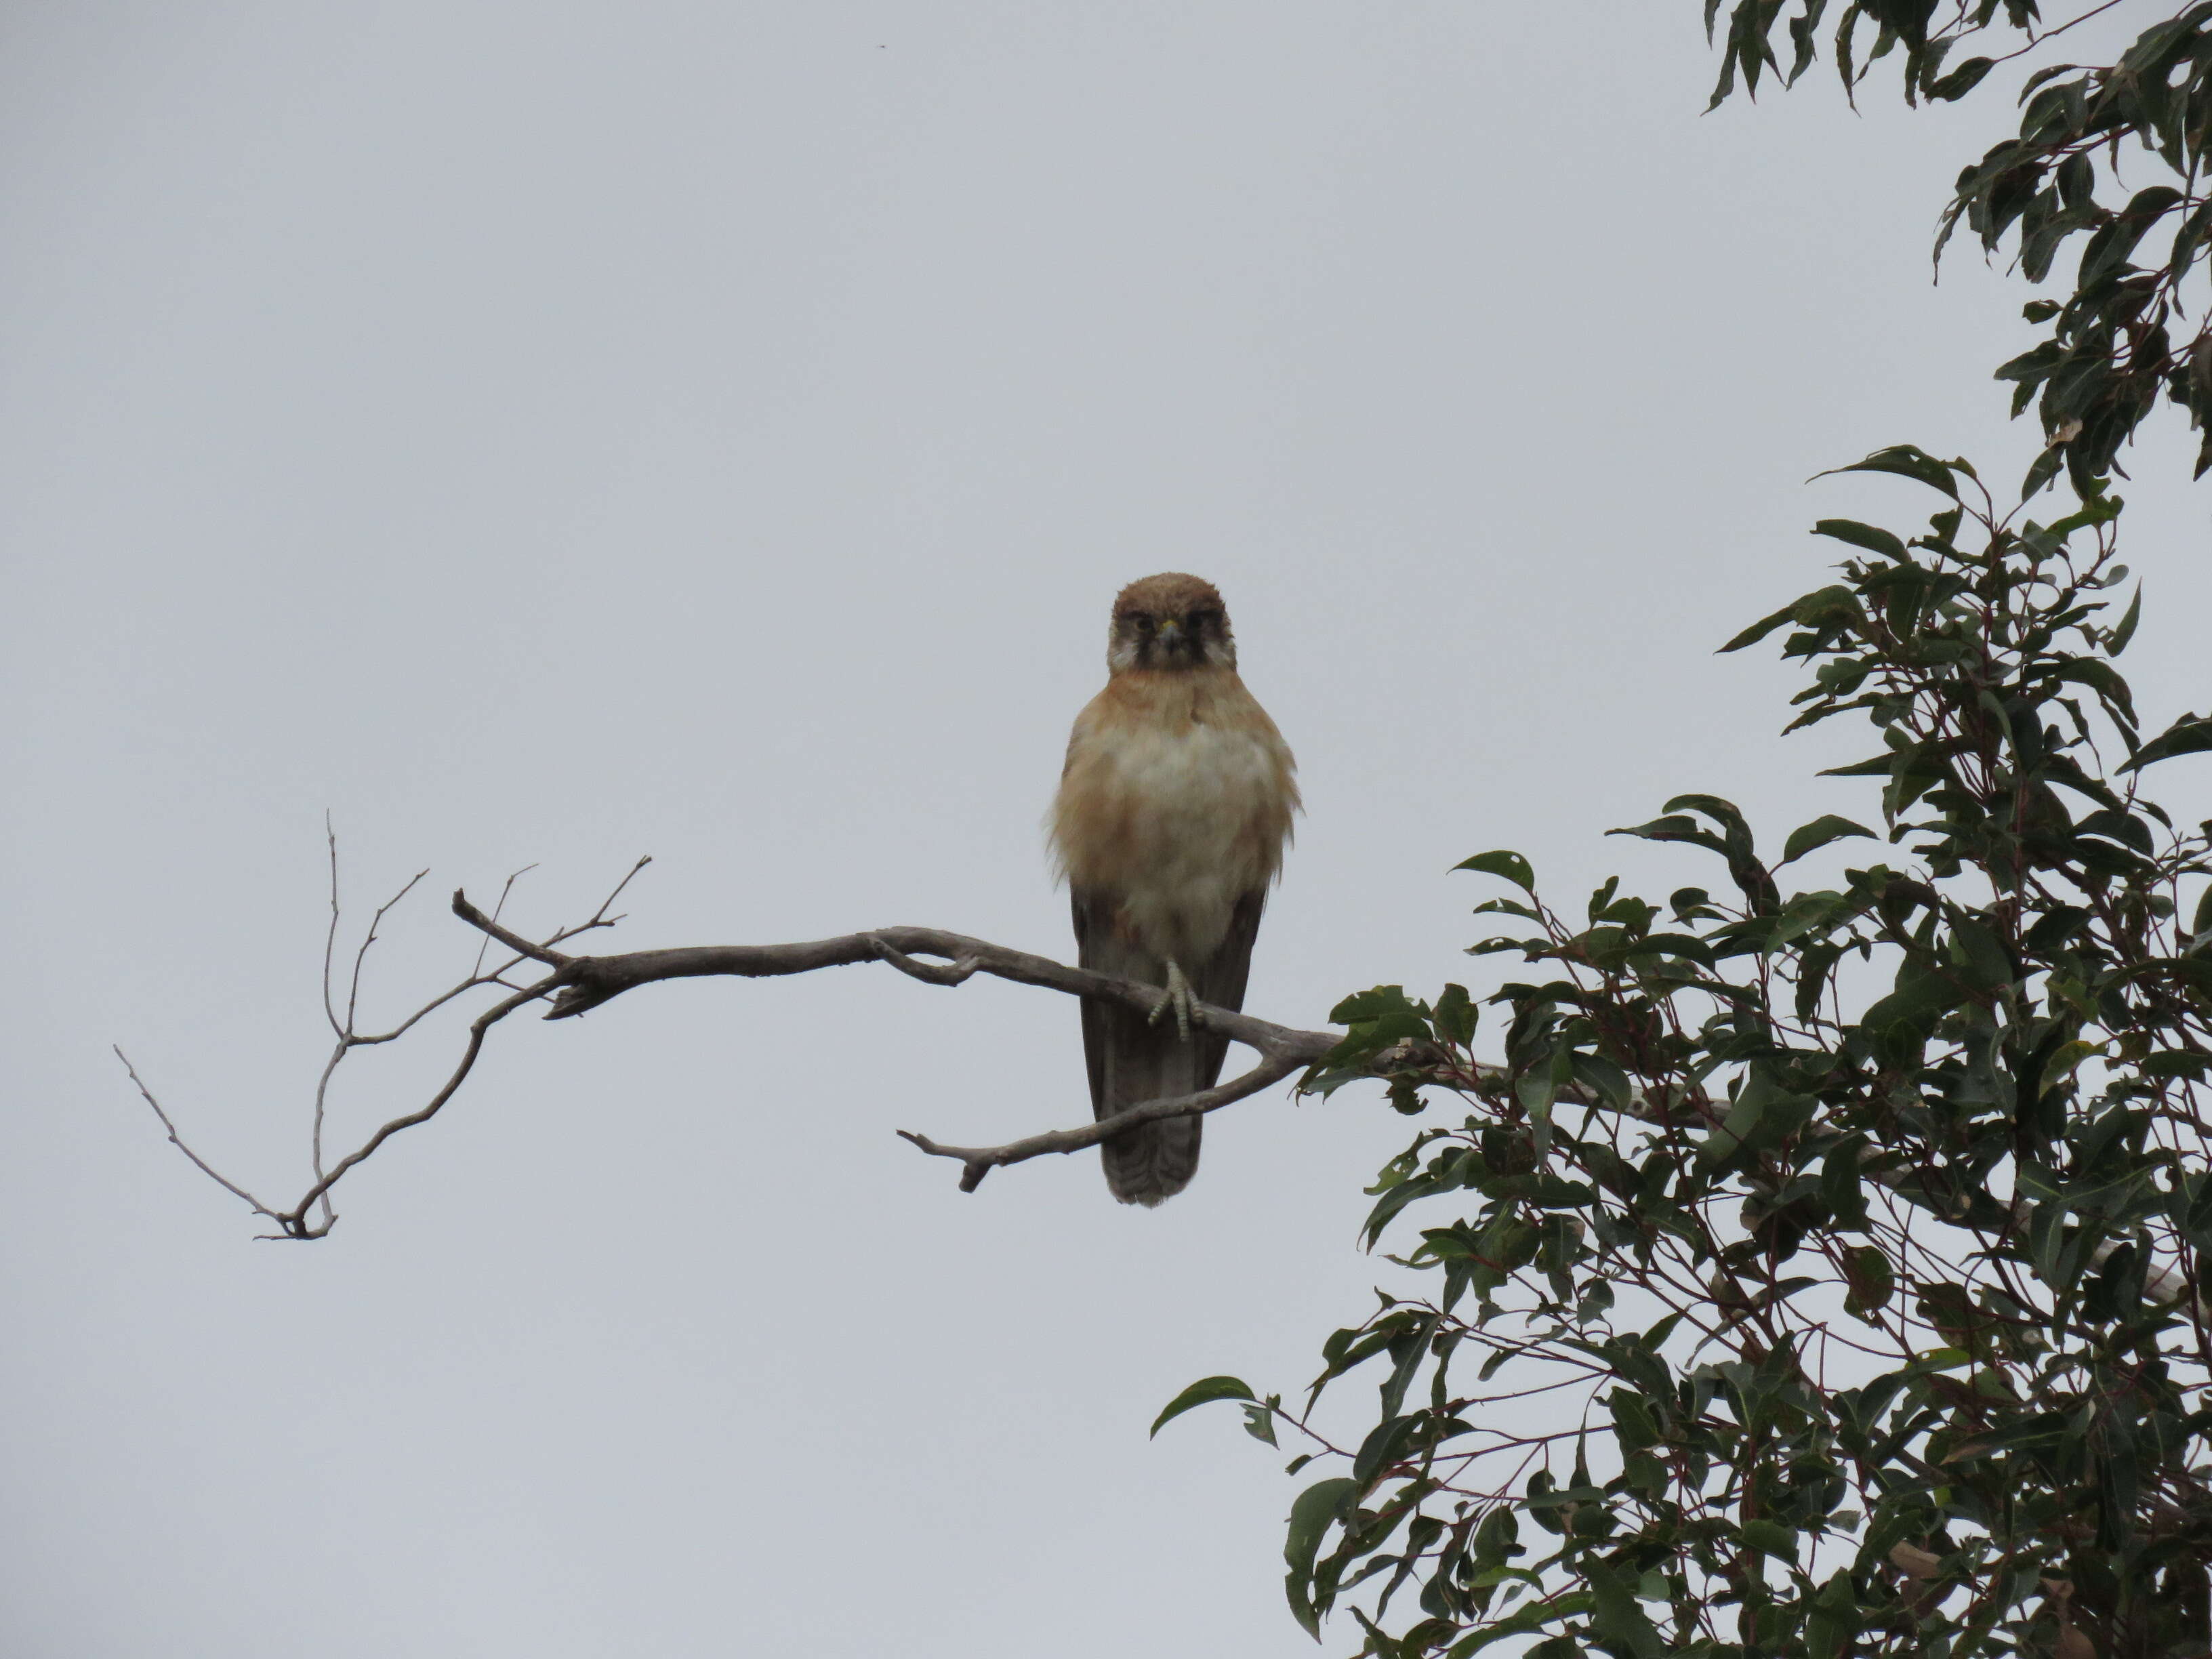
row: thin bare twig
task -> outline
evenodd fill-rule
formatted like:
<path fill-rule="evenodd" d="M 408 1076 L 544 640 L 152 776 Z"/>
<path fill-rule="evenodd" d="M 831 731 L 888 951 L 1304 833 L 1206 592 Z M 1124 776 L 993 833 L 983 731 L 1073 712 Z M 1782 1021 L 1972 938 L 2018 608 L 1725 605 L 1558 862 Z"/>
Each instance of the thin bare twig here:
<path fill-rule="evenodd" d="M 324 955 L 322 990 L 325 1009 L 336 1033 L 337 1042 L 317 1082 L 313 1097 L 310 1152 L 311 1169 L 319 1182 L 325 1173 L 325 1139 L 329 1087 L 339 1065 L 359 1042 L 356 1025 L 362 978 L 367 957 L 379 938 L 382 921 L 428 873 L 427 869 L 417 872 L 390 899 L 377 908 L 357 951 L 351 969 L 345 1015 L 342 1023 L 336 1014 L 332 993 L 333 955 L 341 915 L 337 846 L 331 816 L 326 811 L 325 824 L 330 860 L 331 917 Z M 337 1218 L 325 1187 L 319 1231 L 326 1234 Z M 475 980 L 471 980 L 448 994 L 455 994 Z"/>
<path fill-rule="evenodd" d="M 550 978 L 535 986 L 523 988 L 485 1012 L 471 1024 L 463 1055 L 447 1081 L 425 1105 L 383 1124 L 360 1147 L 340 1160 L 308 1190 L 291 1210 L 274 1216 L 287 1238 L 304 1240 L 324 1237 L 330 1222 L 312 1228 L 306 1223 L 306 1214 L 349 1170 L 374 1153 L 392 1135 L 428 1121 L 450 1100 L 473 1068 L 489 1029 L 508 1014 L 552 988 Z"/>
<path fill-rule="evenodd" d="M 417 872 L 390 899 L 377 908 L 356 955 L 350 978 L 344 1034 L 349 1036 L 354 1028 L 362 975 L 367 956 L 380 937 L 379 930 L 386 916 L 402 902 L 428 873 L 428 868 Z"/>
<path fill-rule="evenodd" d="M 624 918 L 619 916 L 608 918 L 606 910 L 621 895 L 636 876 L 653 862 L 652 855 L 641 855 L 602 902 L 591 919 L 580 926 L 555 935 L 556 941 L 599 927 L 611 927 Z"/>
<path fill-rule="evenodd" d="M 242 1187 L 224 1176 L 198 1154 L 179 1135 L 174 1124 L 118 1045 L 111 1046 L 142 1097 L 166 1130 L 168 1140 L 208 1177 L 248 1205 L 256 1213 L 276 1220 L 277 1213 Z"/>
<path fill-rule="evenodd" d="M 350 1049 L 349 1034 L 343 1030 L 319 1078 L 314 1092 L 309 1162 L 313 1175 L 319 1182 L 325 1174 L 325 1137 L 329 1085 L 337 1068 Z M 320 1230 L 326 1233 L 337 1218 L 325 1187 L 324 1196 L 324 1214 Z"/>
<path fill-rule="evenodd" d="M 534 862 L 509 874 L 504 882 L 500 897 L 491 915 L 495 922 L 503 914 L 505 905 L 517 881 L 525 875 L 539 866 Z M 488 934 L 480 945 L 478 954 L 471 971 L 472 978 L 481 974 L 483 960 L 492 939 Z"/>
<path fill-rule="evenodd" d="M 336 1013 L 331 991 L 335 942 L 340 921 L 340 904 L 337 853 L 334 826 L 330 814 L 326 810 L 325 826 L 330 871 L 330 916 L 323 961 L 323 998 L 326 1018 L 334 1033 L 343 1039 L 345 1031 Z"/>
<path fill-rule="evenodd" d="M 927 1155 L 960 1159 L 963 1165 L 959 1190 L 972 1193 L 991 1169 L 1049 1154 L 1066 1154 L 1086 1149 L 1138 1125 L 1169 1118 L 1204 1114 L 1241 1100 L 1287 1078 L 1302 1062 L 1269 1056 L 1250 1071 L 1229 1082 L 1186 1096 L 1142 1103 L 1112 1117 L 1070 1129 L 1048 1132 L 998 1146 L 976 1148 L 945 1146 L 915 1132 L 901 1130 L 896 1133 Z"/>

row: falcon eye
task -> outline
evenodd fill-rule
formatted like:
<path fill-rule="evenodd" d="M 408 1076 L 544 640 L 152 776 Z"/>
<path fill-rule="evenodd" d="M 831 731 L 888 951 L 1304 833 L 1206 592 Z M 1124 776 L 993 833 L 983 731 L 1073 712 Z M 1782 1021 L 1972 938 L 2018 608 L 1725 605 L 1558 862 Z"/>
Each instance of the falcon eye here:
<path fill-rule="evenodd" d="M 1146 612 L 1133 612 L 1128 619 L 1142 632 L 1149 634 L 1154 630 L 1156 625 L 1154 617 Z"/>
<path fill-rule="evenodd" d="M 1210 629 L 1218 624 L 1221 619 L 1220 612 L 1212 609 L 1201 609 L 1192 611 L 1188 616 L 1188 623 L 1190 630 L 1195 633 Z"/>

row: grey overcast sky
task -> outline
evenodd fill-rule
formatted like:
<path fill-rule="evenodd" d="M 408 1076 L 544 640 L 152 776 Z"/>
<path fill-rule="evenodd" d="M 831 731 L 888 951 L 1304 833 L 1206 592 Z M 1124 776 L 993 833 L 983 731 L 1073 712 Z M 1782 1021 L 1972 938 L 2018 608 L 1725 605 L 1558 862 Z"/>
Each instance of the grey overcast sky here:
<path fill-rule="evenodd" d="M 119 1040 L 199 1146 L 258 1188 L 296 1193 L 321 1031 L 324 811 L 340 830 L 349 925 L 426 864 L 367 981 L 373 1018 L 445 982 L 475 951 L 442 898 L 535 860 L 512 913 L 532 928 L 578 916 L 639 853 L 654 854 L 614 945 L 778 940 L 911 921 L 1061 954 L 1068 933 L 1039 833 L 1069 718 L 1100 681 L 1107 603 L 1135 574 L 1185 568 L 1224 588 L 1252 684 L 1300 755 L 1310 811 L 1260 943 L 1249 1006 L 1299 1024 L 1372 982 L 1494 984 L 1460 857 L 1515 846 L 1568 896 L 1616 868 L 1662 893 L 1703 867 L 1601 833 L 1689 788 L 1736 797 L 1771 834 L 1863 799 L 1812 771 L 1861 750 L 1850 732 L 1778 740 L 1790 675 L 1715 645 L 1821 577 L 1816 516 L 1920 514 L 1909 486 L 1808 475 L 1906 438 L 2016 477 L 2030 450 L 1987 372 L 2025 342 L 2021 290 L 1966 252 L 1930 286 L 1927 242 L 1949 176 L 2003 126 L 2002 94 L 1915 115 L 1882 90 L 1852 116 L 1832 82 L 1701 117 L 1713 70 L 1692 0 L 1241 0 L 268 3 L 11 0 L 0 24 L 0 544 L 5 544 L 5 1141 L 0 1151 L 0 1650 L 14 1659 L 448 1656 L 1250 1655 L 1310 1651 L 1282 1607 L 1279 1522 L 1297 1486 L 1224 1414 L 1144 1431 L 1184 1382 L 1218 1370 L 1291 1390 L 1390 1267 L 1355 1250 L 1361 1187 L 1408 1127 L 1368 1096 L 1250 1101 L 1214 1119 L 1197 1183 L 1156 1213 L 1115 1206 L 1089 1158 L 1004 1170 L 969 1197 L 891 1131 L 994 1140 L 1087 1117 L 1074 1008 L 1001 983 L 933 992 L 884 971 L 654 988 L 574 1024 L 511 1022 L 462 1097 L 349 1181 L 337 1235 L 313 1247 L 252 1243 L 251 1218 L 168 1148 L 106 1048 Z M 2131 549 L 2153 602 L 2130 663 L 2150 719 L 2203 702 L 2204 510 L 2171 431 L 2139 453 Z M 340 1139 L 416 1101 L 455 1049 L 451 1022 L 341 1074 Z"/>

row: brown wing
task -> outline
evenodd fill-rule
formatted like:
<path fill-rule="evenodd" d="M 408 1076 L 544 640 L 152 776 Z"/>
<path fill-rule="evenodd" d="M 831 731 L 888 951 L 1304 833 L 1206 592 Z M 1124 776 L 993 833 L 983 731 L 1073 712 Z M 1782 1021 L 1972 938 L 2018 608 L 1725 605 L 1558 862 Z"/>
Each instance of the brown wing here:
<path fill-rule="evenodd" d="M 1258 889 L 1243 895 L 1235 904 L 1227 933 L 1213 955 L 1194 970 L 1186 970 L 1194 994 L 1200 1001 L 1241 1012 L 1247 988 L 1251 957 L 1267 896 L 1266 889 Z M 1230 1043 L 1226 1037 L 1194 1033 L 1202 1052 L 1197 1088 L 1210 1088 L 1218 1081 Z"/>
<path fill-rule="evenodd" d="M 1149 1101 L 1194 1093 L 1217 1082 L 1229 1042 L 1200 1029 L 1184 1040 L 1170 1018 L 1148 1024 L 1145 1014 L 1122 1006 L 1085 1000 L 1081 1006 L 1082 1027 L 1095 1118 L 1103 1120 Z M 1198 1166 L 1203 1119 L 1194 1116 L 1139 1126 L 1101 1145 L 1109 1188 L 1121 1201 L 1155 1206 L 1186 1186 Z M 1112 921 L 1118 904 L 1109 895 L 1074 890 L 1072 906 L 1080 966 L 1164 987 L 1165 963 L 1118 935 Z M 1227 936 L 1212 957 L 1185 970 L 1194 994 L 1200 1001 L 1241 1011 L 1254 941 L 1265 899 L 1264 890 L 1245 895 L 1236 906 Z"/>

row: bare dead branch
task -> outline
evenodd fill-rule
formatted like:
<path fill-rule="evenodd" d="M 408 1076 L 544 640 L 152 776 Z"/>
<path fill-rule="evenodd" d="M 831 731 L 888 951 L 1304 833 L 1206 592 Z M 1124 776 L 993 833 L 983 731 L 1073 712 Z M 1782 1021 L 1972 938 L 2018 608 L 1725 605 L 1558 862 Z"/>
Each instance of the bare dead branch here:
<path fill-rule="evenodd" d="M 505 907 L 517 881 L 522 877 L 539 866 L 534 862 L 509 874 L 503 884 L 500 897 L 492 911 L 492 920 L 496 922 L 503 914 Z M 488 935 L 480 945 L 477 959 L 471 969 L 471 977 L 481 973 L 483 961 L 492 939 Z"/>
<path fill-rule="evenodd" d="M 945 930 L 916 927 L 895 927 L 792 944 L 688 947 L 561 958 L 555 977 L 561 987 L 545 1018 L 556 1020 L 581 1015 L 639 986 L 674 979 L 706 976 L 778 977 L 867 963 L 887 963 L 926 982 L 954 985 L 979 972 L 1011 981 L 1109 1001 L 1149 1014 L 1159 998 L 1158 988 Z M 1336 1045 L 1341 1034 L 1290 1028 L 1237 1011 L 1200 1003 L 1193 1016 L 1210 1030 L 1269 1056 L 1308 1065 Z M 459 894 L 454 912 L 474 926 L 489 921 Z M 912 961 L 920 956 L 941 958 L 942 968 Z"/>
<path fill-rule="evenodd" d="M 349 982 L 345 1026 L 348 1035 L 352 1031 L 356 1013 L 362 975 L 368 953 L 380 937 L 379 930 L 386 916 L 400 903 L 428 873 L 428 868 L 417 872 L 391 898 L 377 908 L 356 956 Z"/>
<path fill-rule="evenodd" d="M 481 1015 L 471 1025 L 462 1056 L 446 1082 L 423 1107 L 384 1123 L 358 1149 L 344 1157 L 315 1182 L 291 1210 L 275 1215 L 284 1237 L 302 1240 L 321 1237 L 329 1231 L 330 1219 L 317 1226 L 307 1224 L 306 1214 L 348 1171 L 372 1155 L 395 1133 L 429 1121 L 446 1105 L 472 1070 L 489 1028 L 511 1012 L 551 989 L 550 979 L 514 994 Z"/>
<path fill-rule="evenodd" d="M 289 1209 L 264 1205 L 186 1146 L 163 1108 L 125 1059 L 126 1069 L 172 1140 L 198 1170 L 277 1225 L 273 1237 L 302 1241 L 326 1237 L 337 1218 L 330 1197 L 337 1184 L 398 1133 L 433 1119 L 453 1099 L 473 1072 L 492 1028 L 524 1006 L 550 998 L 548 1018 L 574 1018 L 638 987 L 666 980 L 706 976 L 772 977 L 878 962 L 923 983 L 952 988 L 981 973 L 1074 996 L 1108 1000 L 1150 1013 L 1158 989 L 940 929 L 902 927 L 783 945 L 696 947 L 578 957 L 556 947 L 580 934 L 617 923 L 611 908 L 651 859 L 640 858 L 587 920 L 532 941 L 501 920 L 520 872 L 507 878 L 493 914 L 487 915 L 458 890 L 450 902 L 454 914 L 483 937 L 470 973 L 385 1031 L 365 1033 L 356 1028 L 362 965 L 384 920 L 423 878 L 418 874 L 375 911 L 356 955 L 342 1011 L 336 993 L 336 943 L 340 924 L 337 843 L 328 822 L 332 915 L 324 955 L 324 1006 L 337 1041 L 313 1087 L 309 1154 L 313 1183 Z M 1336 1034 L 1283 1026 L 1233 1010 L 1200 1004 L 1193 1012 L 1198 1023 L 1259 1053 L 1261 1063 L 1239 1078 L 1191 1096 L 1148 1103 L 1109 1121 L 1038 1135 L 998 1147 L 951 1148 L 913 1132 L 899 1132 L 924 1152 L 960 1159 L 963 1190 L 973 1190 L 988 1169 L 1045 1154 L 1080 1151 L 1139 1122 L 1216 1110 L 1280 1081 L 1334 1047 Z M 331 1085 L 341 1064 L 355 1048 L 395 1042 L 434 1012 L 485 986 L 507 994 L 470 1022 L 459 1058 L 442 1085 L 421 1105 L 387 1120 L 344 1157 L 325 1161 L 325 1134 Z M 550 970 L 533 983 L 518 985 L 505 976 L 525 961 Z M 486 953 L 493 942 L 511 954 L 487 972 Z"/>
<path fill-rule="evenodd" d="M 457 889 L 451 902 L 454 914 L 520 956 L 537 960 L 556 969 L 564 969 L 572 959 L 546 945 L 526 940 L 483 913 L 466 899 L 465 892 Z"/>
<path fill-rule="evenodd" d="M 595 927 L 612 926 L 623 917 L 608 918 L 605 912 L 627 888 L 630 882 L 653 861 L 652 855 L 641 856 L 601 904 L 590 920 L 575 928 L 564 931 L 554 936 L 556 942 Z"/>
<path fill-rule="evenodd" d="M 972 1193 L 991 1169 L 1048 1154 L 1069 1154 L 1095 1146 L 1134 1126 L 1166 1118 L 1204 1114 L 1241 1100 L 1285 1079 L 1299 1068 L 1301 1061 L 1270 1056 L 1243 1076 L 1200 1092 L 1143 1103 L 1107 1119 L 1066 1130 L 1048 1132 L 995 1147 L 975 1148 L 944 1146 L 915 1132 L 901 1130 L 896 1133 L 928 1155 L 959 1159 L 963 1164 L 958 1189 Z"/>
<path fill-rule="evenodd" d="M 329 1089 L 331 1079 L 350 1048 L 349 1030 L 343 1030 L 319 1078 L 314 1092 L 310 1152 L 310 1167 L 319 1183 L 325 1175 L 325 1139 Z M 337 1219 L 325 1187 L 323 1195 L 323 1216 L 320 1231 L 326 1233 Z"/>
<path fill-rule="evenodd" d="M 325 826 L 330 871 L 330 916 L 323 961 L 323 1000 L 327 1020 L 334 1033 L 343 1039 L 345 1030 L 337 1014 L 331 992 L 335 944 L 341 918 L 337 850 L 333 821 L 326 810 Z"/>
<path fill-rule="evenodd" d="M 478 972 L 434 996 L 388 1031 L 371 1034 L 347 1033 L 348 1048 L 375 1046 L 398 1040 L 419 1022 L 458 997 L 482 985 L 500 985 L 509 990 L 519 989 L 502 977 L 525 959 L 515 957 L 489 973 Z"/>
<path fill-rule="evenodd" d="M 185 1143 L 155 1096 L 139 1077 L 134 1066 L 119 1046 L 111 1046 L 143 1097 L 167 1132 L 167 1138 L 186 1158 L 217 1184 L 247 1204 L 258 1214 L 276 1220 L 277 1213 L 242 1187 L 219 1173 Z"/>
<path fill-rule="evenodd" d="M 945 987 L 957 986 L 972 975 L 981 965 L 978 957 L 964 957 L 948 965 L 926 963 L 900 951 L 877 935 L 870 935 L 879 959 L 922 982 Z"/>

